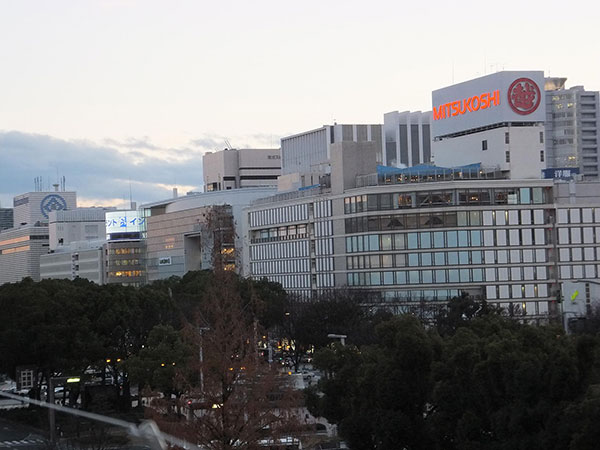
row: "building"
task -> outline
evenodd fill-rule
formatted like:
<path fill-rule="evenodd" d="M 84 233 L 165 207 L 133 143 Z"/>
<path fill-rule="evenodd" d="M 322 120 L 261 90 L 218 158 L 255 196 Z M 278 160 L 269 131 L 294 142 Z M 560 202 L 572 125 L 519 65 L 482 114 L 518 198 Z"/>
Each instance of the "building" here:
<path fill-rule="evenodd" d="M 34 192 L 30 192 L 16 196 L 13 201 L 14 211 L 14 226 L 17 227 L 25 225 L 33 225 L 37 223 L 48 223 L 50 212 L 60 210 L 69 210 L 77 208 L 76 196 L 76 192 L 68 191 L 58 191 L 58 187 L 54 192 L 44 192 L 38 191 Z"/>
<path fill-rule="evenodd" d="M 548 167 L 554 169 L 571 169 L 569 172 L 582 174 L 583 179 L 597 179 L 599 174 L 598 159 L 598 132 L 600 116 L 599 95 L 598 91 L 586 91 L 583 86 L 565 87 L 566 78 L 546 78 L 545 83 L 546 109 L 546 152 L 548 156 Z"/>
<path fill-rule="evenodd" d="M 146 220 L 136 211 L 119 211 L 112 208 L 85 208 L 71 211 L 58 211 L 50 213 L 50 253 L 41 256 L 40 261 L 41 278 L 50 278 L 67 279 L 84 278 L 99 284 L 115 283 L 125 285 L 140 286 L 146 282 L 145 242 L 141 238 L 141 230 Z"/>
<path fill-rule="evenodd" d="M 13 226 L 13 209 L 11 208 L 0 208 L 0 231 L 14 227 Z"/>
<path fill-rule="evenodd" d="M 142 209 L 145 222 L 142 233 L 147 246 L 147 256 L 146 267 L 149 282 L 174 276 L 182 276 L 189 271 L 213 268 L 214 261 L 217 257 L 226 269 L 240 270 L 242 258 L 242 239 L 241 224 L 243 220 L 242 212 L 243 208 L 258 198 L 267 197 L 276 193 L 275 188 L 248 188 L 217 191 L 189 195 L 143 205 Z"/>
<path fill-rule="evenodd" d="M 25 225 L 17 228 L 13 228 L 0 232 L 0 284 L 11 282 L 19 282 L 24 278 L 29 277 L 36 281 L 40 281 L 40 256 L 48 252 L 49 241 L 48 226 Z"/>
<path fill-rule="evenodd" d="M 385 151 L 383 154 L 383 165 L 398 167 L 402 167 L 415 166 L 419 164 L 428 163 L 431 161 L 431 132 L 430 128 L 431 112 L 401 112 L 395 111 L 384 114 L 384 119 Z"/>
<path fill-rule="evenodd" d="M 282 175 L 279 179 L 278 187 L 279 191 L 292 191 L 302 188 L 323 184 L 328 184 L 327 180 L 331 172 L 331 146 L 336 143 L 345 142 L 372 142 L 378 149 L 377 160 L 380 164 L 383 160 L 383 127 L 379 124 L 365 124 L 361 125 L 351 124 L 326 125 L 317 129 L 282 138 L 281 143 L 282 167 Z"/>
<path fill-rule="evenodd" d="M 433 160 L 437 166 L 449 167 L 480 163 L 486 168 L 499 169 L 513 179 L 540 178 L 547 162 L 545 141 L 546 97 L 543 93 L 544 77 L 542 71 L 503 71 L 433 91 L 432 95 L 433 109 L 431 126 L 433 141 L 432 146 Z"/>
<path fill-rule="evenodd" d="M 254 187 L 277 187 L 277 177 L 281 174 L 281 158 L 279 149 L 226 149 L 215 153 L 208 152 L 203 157 L 203 168 L 205 191 L 213 191 Z"/>

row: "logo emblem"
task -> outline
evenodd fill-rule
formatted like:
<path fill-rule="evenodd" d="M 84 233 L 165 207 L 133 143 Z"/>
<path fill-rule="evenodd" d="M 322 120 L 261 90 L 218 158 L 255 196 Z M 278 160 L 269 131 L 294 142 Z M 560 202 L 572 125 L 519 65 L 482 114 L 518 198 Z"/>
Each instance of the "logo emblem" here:
<path fill-rule="evenodd" d="M 48 218 L 51 211 L 60 210 L 67 210 L 67 205 L 65 199 L 61 196 L 57 194 L 48 194 L 41 202 L 40 207 L 42 215 L 46 218 Z"/>
<path fill-rule="evenodd" d="M 541 96 L 540 89 L 534 81 L 528 78 L 519 78 L 511 84 L 508 90 L 508 101 L 511 108 L 514 112 L 520 115 L 527 115 L 533 113 L 538 107 L 541 101 Z"/>

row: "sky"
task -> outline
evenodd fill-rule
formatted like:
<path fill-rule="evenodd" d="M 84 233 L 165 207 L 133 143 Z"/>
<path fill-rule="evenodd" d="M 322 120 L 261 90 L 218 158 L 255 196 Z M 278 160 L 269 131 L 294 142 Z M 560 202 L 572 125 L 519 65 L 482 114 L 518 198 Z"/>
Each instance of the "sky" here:
<path fill-rule="evenodd" d="M 227 147 L 278 147 L 280 137 L 334 123 L 382 123 L 385 111 L 430 110 L 432 90 L 501 70 L 544 70 L 547 76 L 566 76 L 568 86 L 583 85 L 590 90 L 600 90 L 600 55 L 597 36 L 598 8 L 592 0 L 486 2 L 478 0 L 411 2 L 372 0 L 305 0 L 301 2 L 261 0 L 188 0 L 0 0 L 0 206 L 12 206 L 12 196 L 34 190 L 33 178 L 40 175 L 48 186 L 64 175 L 67 189 L 78 191 L 78 206 L 125 206 L 131 195 L 138 204 L 168 198 L 174 186 L 181 192 L 202 190 L 202 154 Z"/>

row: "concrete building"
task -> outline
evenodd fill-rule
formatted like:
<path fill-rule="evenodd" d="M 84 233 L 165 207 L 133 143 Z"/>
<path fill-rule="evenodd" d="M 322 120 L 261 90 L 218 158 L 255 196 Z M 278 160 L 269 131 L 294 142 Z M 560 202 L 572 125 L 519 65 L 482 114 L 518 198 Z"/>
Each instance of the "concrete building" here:
<path fill-rule="evenodd" d="M 99 284 L 105 284 L 104 253 L 103 246 L 106 240 L 94 241 L 89 240 L 85 241 L 73 242 L 60 246 L 49 253 L 40 256 L 40 273 L 41 279 L 67 279 L 84 278 Z"/>
<path fill-rule="evenodd" d="M 395 111 L 384 114 L 384 119 L 385 151 L 383 154 L 383 165 L 398 167 L 402 167 L 415 166 L 419 164 L 428 163 L 431 161 L 431 132 L 430 128 L 431 112 L 401 112 Z"/>
<path fill-rule="evenodd" d="M 242 210 L 254 200 L 272 195 L 277 191 L 273 188 L 245 188 L 195 194 L 142 205 L 142 210 L 145 221 L 143 233 L 147 246 L 147 274 L 149 282 L 174 276 L 182 276 L 190 270 L 211 269 L 214 256 L 221 258 L 226 269 L 240 270 L 242 258 L 242 236 L 241 225 L 243 221 Z"/>
<path fill-rule="evenodd" d="M 600 116 L 599 95 L 598 91 L 586 91 L 583 86 L 565 87 L 566 78 L 545 78 L 546 111 L 546 140 L 545 144 L 548 161 L 548 167 L 554 169 L 573 169 L 569 173 L 579 172 L 583 179 L 597 179 L 599 174 L 598 157 L 598 133 Z"/>
<path fill-rule="evenodd" d="M 48 226 L 42 226 L 26 225 L 17 228 L 13 228 L 0 232 L 0 284 L 11 282 L 17 282 L 27 277 L 31 277 L 35 281 L 40 281 L 40 256 L 48 252 L 49 241 Z"/>
<path fill-rule="evenodd" d="M 281 158 L 279 149 L 226 149 L 215 153 L 208 152 L 203 157 L 203 164 L 205 192 L 252 187 L 277 187 L 277 179 L 281 172 Z"/>
<path fill-rule="evenodd" d="M 345 142 L 372 142 L 378 149 L 376 159 L 379 163 L 383 163 L 383 127 L 379 124 L 368 125 L 336 124 L 326 125 L 317 129 L 282 138 L 281 143 L 282 167 L 282 175 L 279 179 L 278 187 L 279 191 L 292 191 L 302 188 L 328 183 L 327 179 L 331 172 L 331 146 L 336 143 Z"/>
<path fill-rule="evenodd" d="M 433 141 L 432 148 L 433 160 L 437 166 L 449 167 L 480 163 L 486 168 L 499 169 L 514 179 L 542 178 L 542 170 L 546 168 L 545 125 L 546 115 L 543 71 L 503 71 L 433 91 L 432 95 L 433 111 L 431 124 Z"/>
<path fill-rule="evenodd" d="M 71 210 L 77 208 L 76 192 L 68 191 L 57 191 L 50 192 L 30 192 L 16 196 L 13 201 L 14 211 L 14 227 L 25 225 L 33 225 L 37 223 L 48 223 L 50 212 L 61 210 Z"/>
<path fill-rule="evenodd" d="M 50 251 L 54 251 L 63 246 L 67 246 L 72 242 L 104 240 L 106 233 L 105 214 L 109 211 L 114 211 L 116 208 L 78 208 L 71 210 L 65 210 L 51 211 L 48 215 L 50 241 L 49 246 Z"/>

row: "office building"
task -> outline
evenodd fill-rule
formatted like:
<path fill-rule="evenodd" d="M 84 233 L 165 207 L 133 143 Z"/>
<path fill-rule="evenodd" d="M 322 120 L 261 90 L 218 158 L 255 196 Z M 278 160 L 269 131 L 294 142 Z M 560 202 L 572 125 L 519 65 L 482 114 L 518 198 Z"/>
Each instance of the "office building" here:
<path fill-rule="evenodd" d="M 97 208 L 78 208 L 70 210 L 63 210 L 51 211 L 48 215 L 49 237 L 50 235 L 49 247 L 50 251 L 54 251 L 63 246 L 66 246 L 73 242 L 104 240 L 106 233 L 106 229 L 105 216 L 106 212 L 115 210 L 115 208 Z"/>
<path fill-rule="evenodd" d="M 40 256 L 48 252 L 49 241 L 48 226 L 43 226 L 26 225 L 17 228 L 13 228 L 0 232 L 0 284 L 20 281 L 24 278 L 29 277 L 36 281 L 40 281 Z"/>
<path fill-rule="evenodd" d="M 276 192 L 275 188 L 245 188 L 193 194 L 143 205 L 142 209 L 145 222 L 142 233 L 147 246 L 146 267 L 149 282 L 174 276 L 182 276 L 189 271 L 212 268 L 215 257 L 227 269 L 238 271 L 241 265 L 243 244 L 241 226 L 243 220 L 242 209 L 254 200 L 272 195 Z"/>
<path fill-rule="evenodd" d="M 53 211 L 74 209 L 77 207 L 76 192 L 68 191 L 59 191 L 56 184 L 56 190 L 52 192 L 42 192 L 40 191 L 30 192 L 16 196 L 13 201 L 14 211 L 14 226 L 17 227 L 24 225 L 34 225 L 37 223 L 49 223 L 49 213 Z"/>
<path fill-rule="evenodd" d="M 213 153 L 208 151 L 203 157 L 203 168 L 205 192 L 253 187 L 277 187 L 277 177 L 281 174 L 281 158 L 279 149 L 227 149 Z"/>
<path fill-rule="evenodd" d="M 561 170 L 568 169 L 569 175 L 577 173 L 581 175 L 584 180 L 598 178 L 599 171 L 598 162 L 598 132 L 600 116 L 599 95 L 598 91 L 586 91 L 583 86 L 565 87 L 566 78 L 546 78 L 545 83 L 546 109 L 546 152 L 548 156 L 548 168 Z M 557 172 L 553 169 L 552 174 Z"/>
<path fill-rule="evenodd" d="M 292 191 L 302 188 L 320 185 L 327 185 L 329 176 L 331 172 L 331 146 L 336 143 L 345 142 L 372 142 L 378 149 L 376 158 L 379 163 L 383 163 L 383 129 L 381 124 L 336 124 L 332 125 L 326 125 L 320 128 L 282 138 L 281 143 L 282 169 L 282 175 L 279 179 L 278 187 L 279 191 Z"/>

